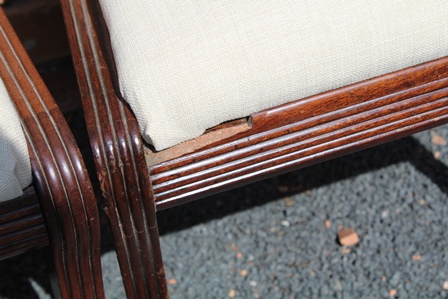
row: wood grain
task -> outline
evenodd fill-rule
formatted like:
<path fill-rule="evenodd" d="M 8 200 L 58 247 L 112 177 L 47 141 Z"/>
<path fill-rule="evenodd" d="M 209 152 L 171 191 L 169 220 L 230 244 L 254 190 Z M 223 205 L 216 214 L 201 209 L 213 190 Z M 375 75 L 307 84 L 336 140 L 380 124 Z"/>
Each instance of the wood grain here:
<path fill-rule="evenodd" d="M 153 271 L 163 270 L 158 239 L 154 205 L 159 209 L 169 208 L 192 200 L 268 177 L 343 155 L 392 140 L 448 122 L 448 57 L 315 96 L 303 99 L 251 115 L 248 119 L 242 119 L 215 127 L 202 136 L 160 152 L 154 152 L 149 145 L 144 148 L 135 118 L 118 94 L 118 84 L 108 34 L 97 1 L 75 0 L 61 0 L 86 115 L 89 133 L 107 211 L 115 237 L 117 252 L 128 298 L 168 298 L 163 271 L 157 279 Z"/>
<path fill-rule="evenodd" d="M 249 118 L 246 128 L 237 134 L 222 139 L 209 137 L 214 142 L 202 143 L 201 138 L 189 142 L 195 144 L 196 151 L 175 158 L 177 152 L 174 148 L 158 153 L 147 153 L 148 162 L 154 195 L 158 209 L 164 209 L 243 184 L 340 156 L 412 134 L 448 122 L 448 58 L 441 59 L 325 93 L 256 113 Z M 159 155 L 170 160 L 161 162 Z M 217 134 L 215 129 L 207 135 Z"/>
<path fill-rule="evenodd" d="M 34 186 L 38 195 L 47 229 L 57 275 L 61 298 L 104 298 L 100 258 L 100 235 L 99 216 L 93 191 L 77 145 L 61 113 L 24 49 L 2 10 L 0 10 L 0 75 L 21 119 L 23 129 L 29 148 Z"/>
<path fill-rule="evenodd" d="M 5 12 L 17 35 L 26 49 L 28 54 L 34 63 L 37 64 L 64 57 L 68 57 L 70 53 L 65 31 L 60 5 L 58 0 L 14 0 L 4 6 Z"/>
<path fill-rule="evenodd" d="M 62 0 L 61 2 L 82 100 L 93 153 L 104 199 L 104 207 L 110 222 L 116 245 L 116 249 L 126 291 L 128 298 L 168 298 L 165 276 L 160 248 L 154 201 L 151 192 L 151 186 L 145 160 L 143 148 L 137 123 L 128 107 L 116 97 L 112 84 L 111 75 L 107 67 L 103 53 L 100 48 L 98 34 L 103 30 L 100 23 L 101 15 L 91 1 L 81 0 Z"/>
<path fill-rule="evenodd" d="M 23 253 L 29 251 L 44 247 L 49 245 L 48 236 L 37 196 L 32 186 L 24 190 L 24 194 L 17 198 L 0 203 L 0 260 L 6 259 Z"/>

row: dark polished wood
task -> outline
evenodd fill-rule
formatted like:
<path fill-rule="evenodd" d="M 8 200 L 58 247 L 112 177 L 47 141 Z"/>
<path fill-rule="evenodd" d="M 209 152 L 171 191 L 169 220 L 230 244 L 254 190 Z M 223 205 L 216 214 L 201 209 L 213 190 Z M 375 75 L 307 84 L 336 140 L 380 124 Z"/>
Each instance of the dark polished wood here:
<path fill-rule="evenodd" d="M 91 0 L 61 0 L 73 60 L 76 71 L 90 139 L 99 179 L 104 198 L 104 207 L 110 222 L 116 245 L 116 249 L 126 291 L 128 298 L 168 298 L 165 276 L 160 248 L 154 201 L 142 143 L 137 123 L 132 113 L 127 106 L 118 100 L 113 88 L 110 73 L 101 50 L 97 33 L 99 28 L 90 15 L 98 17 L 100 12 L 95 10 Z"/>
<path fill-rule="evenodd" d="M 45 222 L 58 280 L 58 286 L 61 298 L 104 298 L 104 293 L 101 274 L 100 251 L 100 235 L 99 216 L 92 187 L 78 148 L 65 120 L 7 19 L 4 13 L 0 8 L 0 75 L 21 119 L 22 126 L 29 148 L 34 187 L 38 196 Z M 36 213 L 36 209 L 30 206 L 31 214 Z"/>
<path fill-rule="evenodd" d="M 413 67 L 256 113 L 247 118 L 223 124 L 209 130 L 201 136 L 163 151 L 155 152 L 148 146 L 143 147 L 135 117 L 116 93 L 117 80 L 108 39 L 108 33 L 96 1 L 76 0 L 61 0 L 88 126 L 89 133 L 106 206 L 117 245 L 117 252 L 128 298 L 167 298 L 165 282 L 163 276 L 154 276 L 153 269 L 163 269 L 154 214 L 154 204 L 158 210 L 167 208 L 234 187 L 367 148 L 443 124 L 448 123 L 448 57 Z M 146 237 L 141 239 L 151 245 L 147 250 L 135 238 L 140 234 Z M 149 275 L 145 277 L 145 260 L 150 267 Z"/>
<path fill-rule="evenodd" d="M 234 122 L 233 127 L 228 124 L 220 130 L 216 129 L 198 138 L 159 153 L 154 153 L 148 149 L 146 154 L 154 196 L 158 210 L 174 206 L 227 189 L 313 164 L 396 139 L 443 124 L 448 122 L 448 57 L 437 60 L 318 95 L 303 99 L 254 114 L 246 121 Z M 192 152 L 185 151 L 192 148 Z"/>
<path fill-rule="evenodd" d="M 4 6 L 4 10 L 17 35 L 26 49 L 30 57 L 35 64 L 39 64 L 63 57 L 68 57 L 70 53 L 65 31 L 59 0 L 14 0 L 7 2 Z"/>
<path fill-rule="evenodd" d="M 37 196 L 34 188 L 31 186 L 24 190 L 24 194 L 17 198 L 4 202 L 0 202 L 0 260 L 6 259 L 23 253 L 32 250 L 48 246 L 49 244 L 48 236 Z"/>

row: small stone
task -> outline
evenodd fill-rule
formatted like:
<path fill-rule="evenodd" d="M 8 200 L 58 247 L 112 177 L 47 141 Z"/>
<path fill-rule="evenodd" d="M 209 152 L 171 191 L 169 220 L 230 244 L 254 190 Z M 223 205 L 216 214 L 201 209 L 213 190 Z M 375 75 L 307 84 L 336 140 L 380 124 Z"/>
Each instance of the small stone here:
<path fill-rule="evenodd" d="M 240 252 L 237 253 L 237 258 L 240 259 L 243 257 L 242 253 Z"/>
<path fill-rule="evenodd" d="M 241 269 L 240 275 L 244 277 L 247 276 L 248 272 L 248 270 L 244 269 L 242 271 Z"/>
<path fill-rule="evenodd" d="M 412 258 L 413 261 L 420 261 L 421 260 L 421 256 L 419 255 L 413 255 Z"/>
<path fill-rule="evenodd" d="M 390 279 L 389 281 L 390 285 L 395 286 L 397 286 L 399 283 L 401 278 L 401 274 L 400 272 L 396 272 Z"/>
<path fill-rule="evenodd" d="M 389 292 L 389 297 L 394 297 L 397 293 L 396 289 L 391 289 Z"/>
<path fill-rule="evenodd" d="M 331 223 L 329 219 L 326 219 L 325 222 L 325 226 L 328 230 L 331 226 Z"/>
<path fill-rule="evenodd" d="M 346 248 L 342 250 L 341 251 L 342 254 L 347 254 L 351 252 L 350 248 Z"/>
<path fill-rule="evenodd" d="M 381 281 L 384 282 L 386 281 L 386 276 L 383 275 L 381 278 Z"/>
<path fill-rule="evenodd" d="M 238 249 L 238 247 L 234 244 L 233 243 L 231 247 L 233 251 L 237 251 Z"/>
<path fill-rule="evenodd" d="M 285 207 L 290 207 L 294 205 L 294 202 L 291 197 L 285 197 L 284 199 L 284 203 Z"/>
<path fill-rule="evenodd" d="M 448 290 L 448 280 L 443 282 L 443 286 L 442 286 L 444 290 Z"/>
<path fill-rule="evenodd" d="M 230 298 L 234 298 L 236 294 L 236 291 L 233 289 L 231 289 L 228 294 L 229 299 Z"/>
<path fill-rule="evenodd" d="M 253 287 L 255 287 L 257 284 L 257 282 L 255 281 L 250 281 L 249 284 Z"/>
<path fill-rule="evenodd" d="M 355 230 L 352 228 L 344 228 L 340 230 L 337 235 L 338 237 L 338 239 L 341 245 L 346 246 L 352 246 L 358 243 L 359 241 L 359 237 Z"/>
<path fill-rule="evenodd" d="M 340 291 L 344 288 L 343 287 L 340 281 L 338 279 L 333 286 L 333 290 L 338 291 Z"/>
<path fill-rule="evenodd" d="M 440 151 L 436 151 L 435 153 L 434 151 L 434 159 L 438 160 L 438 158 L 439 160 L 441 156 L 441 152 Z"/>
<path fill-rule="evenodd" d="M 281 221 L 281 225 L 285 227 L 289 227 L 290 226 L 290 222 L 285 220 L 283 221 Z"/>
<path fill-rule="evenodd" d="M 173 285 L 177 284 L 177 280 L 175 279 L 169 279 L 168 282 L 168 284 Z"/>
<path fill-rule="evenodd" d="M 436 134 L 435 133 L 432 137 L 431 141 L 433 144 L 441 146 L 442 145 L 446 145 L 447 143 L 446 139 L 440 135 Z"/>

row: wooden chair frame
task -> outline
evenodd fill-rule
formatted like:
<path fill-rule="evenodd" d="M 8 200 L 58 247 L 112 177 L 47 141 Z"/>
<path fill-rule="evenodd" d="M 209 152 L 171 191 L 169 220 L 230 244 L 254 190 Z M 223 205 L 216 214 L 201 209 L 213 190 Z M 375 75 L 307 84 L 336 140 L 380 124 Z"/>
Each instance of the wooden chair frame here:
<path fill-rule="evenodd" d="M 53 281 L 55 296 L 63 298 L 104 298 L 100 258 L 100 228 L 97 204 L 84 163 L 74 138 L 63 116 L 24 49 L 1 8 L 0 9 L 0 75 L 17 109 L 28 145 L 30 156 L 33 179 L 33 186 L 26 189 L 23 196 L 0 204 L 0 259 L 7 258 L 29 250 L 50 245 L 57 282 Z"/>
<path fill-rule="evenodd" d="M 168 298 L 155 213 L 159 210 L 175 206 L 189 201 L 271 176 L 276 175 L 404 137 L 448 122 L 448 57 L 443 58 L 287 104 L 254 114 L 247 118 L 217 126 L 200 137 L 160 152 L 155 152 L 142 141 L 134 115 L 117 93 L 117 80 L 109 43 L 108 33 L 98 5 L 95 1 L 79 0 L 61 0 L 67 30 L 97 170 L 104 198 L 104 204 L 114 235 L 118 257 L 128 298 Z"/>

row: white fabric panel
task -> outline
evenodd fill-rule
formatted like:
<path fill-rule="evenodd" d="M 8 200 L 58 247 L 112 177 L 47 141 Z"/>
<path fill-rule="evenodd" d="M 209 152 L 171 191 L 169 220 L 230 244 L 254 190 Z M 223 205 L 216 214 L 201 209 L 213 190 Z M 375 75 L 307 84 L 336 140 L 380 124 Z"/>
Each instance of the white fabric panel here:
<path fill-rule="evenodd" d="M 287 102 L 336 88 L 448 55 L 448 0 L 312 0 L 130 0 L 126 1 L 100 0 L 109 30 L 118 72 L 121 92 L 132 108 L 137 118 L 144 138 L 160 150 L 199 135 L 206 129 L 225 121 L 246 116 L 258 111 Z"/>
<path fill-rule="evenodd" d="M 2 80 L 0 80 L 0 156 L 0 201 L 12 199 L 23 194 L 23 189 L 30 185 L 32 180 L 31 169 L 27 145 L 22 129 L 18 115 L 6 89 Z"/>

